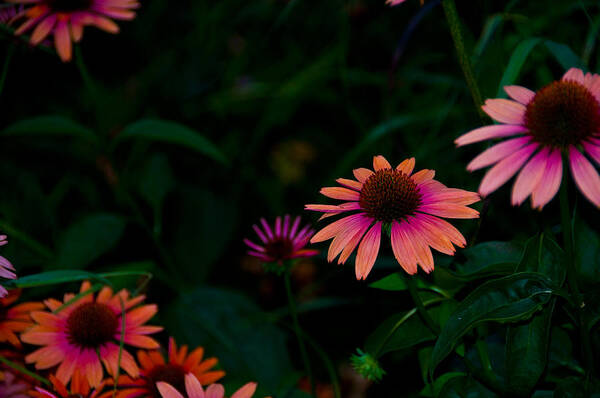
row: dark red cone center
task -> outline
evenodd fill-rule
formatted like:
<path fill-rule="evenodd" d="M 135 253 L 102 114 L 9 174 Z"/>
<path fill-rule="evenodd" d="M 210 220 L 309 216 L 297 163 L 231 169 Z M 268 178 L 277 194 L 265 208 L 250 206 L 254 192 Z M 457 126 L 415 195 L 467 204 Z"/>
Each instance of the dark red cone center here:
<path fill-rule="evenodd" d="M 113 339 L 118 327 L 118 317 L 111 308 L 104 304 L 92 302 L 81 305 L 70 314 L 67 320 L 68 338 L 71 343 L 86 348 L 97 348 Z"/>

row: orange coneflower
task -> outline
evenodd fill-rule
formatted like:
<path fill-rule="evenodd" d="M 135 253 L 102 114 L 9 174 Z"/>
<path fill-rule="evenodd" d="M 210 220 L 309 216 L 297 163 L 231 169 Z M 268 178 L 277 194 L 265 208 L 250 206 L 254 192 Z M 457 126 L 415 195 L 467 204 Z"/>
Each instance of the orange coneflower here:
<path fill-rule="evenodd" d="M 13 3 L 21 3 L 29 7 L 17 14 L 15 19 L 23 18 L 27 20 L 16 30 L 15 34 L 21 34 L 35 27 L 31 36 L 31 44 L 36 45 L 43 41 L 48 35 L 53 34 L 56 50 L 62 60 L 66 62 L 72 58 L 72 41 L 79 42 L 83 35 L 84 26 L 92 25 L 110 33 L 118 33 L 119 28 L 111 18 L 123 20 L 131 20 L 136 16 L 133 10 L 141 6 L 137 0 L 7 0 Z"/>
<path fill-rule="evenodd" d="M 28 302 L 15 305 L 11 307 L 18 299 L 20 295 L 20 289 L 9 290 L 7 296 L 0 299 L 0 342 L 7 342 L 20 349 L 22 344 L 16 334 L 24 331 L 33 324 L 30 314 L 33 311 L 43 310 L 44 306 L 42 302 Z"/>
<path fill-rule="evenodd" d="M 70 385 L 68 389 L 64 383 L 57 379 L 54 375 L 50 375 L 51 388 L 47 389 L 40 387 L 35 387 L 35 390 L 29 391 L 29 396 L 36 398 L 94 398 L 98 396 L 106 383 L 103 380 L 97 388 L 92 389 L 89 384 L 86 377 L 81 374 L 79 370 L 75 370 Z"/>
<path fill-rule="evenodd" d="M 418 264 L 427 272 L 434 270 L 434 263 L 430 247 L 449 255 L 453 255 L 455 250 L 453 244 L 463 248 L 466 242 L 460 232 L 450 224 L 438 217 L 453 218 L 478 218 L 479 212 L 466 206 L 480 200 L 476 193 L 447 187 L 434 179 L 435 171 L 426 169 L 413 173 L 415 162 L 414 158 L 406 159 L 394 169 L 383 156 L 375 156 L 373 160 L 374 171 L 364 168 L 354 169 L 355 180 L 341 178 L 336 181 L 344 187 L 325 187 L 320 192 L 327 197 L 347 201 L 338 205 L 322 205 L 312 204 L 306 205 L 306 209 L 325 213 L 322 218 L 349 212 L 356 212 L 331 224 L 313 236 L 312 243 L 333 239 L 327 256 L 330 262 L 341 253 L 338 263 L 343 264 L 359 244 L 355 265 L 356 279 L 365 279 L 374 265 L 380 246 L 382 227 L 390 231 L 391 244 L 395 257 L 404 270 L 410 274 L 416 274 Z"/>
<path fill-rule="evenodd" d="M 225 398 L 225 390 L 223 386 L 219 384 L 213 384 L 209 386 L 204 390 L 201 384 L 195 376 L 192 373 L 185 375 L 185 389 L 186 395 L 184 395 L 171 385 L 164 382 L 158 382 L 157 387 L 161 394 L 162 398 Z M 257 384 L 252 382 L 243 386 L 233 394 L 230 398 L 251 398 L 256 390 Z"/>
<path fill-rule="evenodd" d="M 204 349 L 199 347 L 188 353 L 188 348 L 185 344 L 178 349 L 174 339 L 170 337 L 167 361 L 159 351 L 138 351 L 138 361 L 141 367 L 139 377 L 135 379 L 125 375 L 119 378 L 118 384 L 121 389 L 118 393 L 118 398 L 150 397 L 161 398 L 156 386 L 156 382 L 166 382 L 173 386 L 181 392 L 185 392 L 185 374 L 194 374 L 201 384 L 206 385 L 214 382 L 225 376 L 225 371 L 211 369 L 219 362 L 216 358 L 209 358 L 203 359 Z"/>
<path fill-rule="evenodd" d="M 566 157 L 576 184 L 585 197 L 600 208 L 600 176 L 588 157 L 600 165 L 600 75 L 584 73 L 579 69 L 572 68 L 560 79 L 535 92 L 521 86 L 505 86 L 505 90 L 512 99 L 488 99 L 482 109 L 493 119 L 502 124 L 486 126 L 476 129 L 456 139 L 457 147 L 490 139 L 517 136 L 490 147 L 470 162 L 466 169 L 470 171 L 494 165 L 485 175 L 479 188 L 480 195 L 486 196 L 508 181 L 520 170 L 512 191 L 512 205 L 521 205 L 530 195 L 533 208 L 542 209 L 557 193 L 561 184 L 563 169 L 562 155 Z"/>
<path fill-rule="evenodd" d="M 157 313 L 157 305 L 140 305 L 146 296 L 130 297 L 128 292 L 123 289 L 114 295 L 111 288 L 104 286 L 96 296 L 89 294 L 62 309 L 63 304 L 74 298 L 74 294 L 65 294 L 63 302 L 53 299 L 46 300 L 45 304 L 52 311 L 35 311 L 30 314 L 36 324 L 21 335 L 21 340 L 26 343 L 45 346 L 26 356 L 26 363 L 35 363 L 36 369 L 48 369 L 58 365 L 56 372 L 56 378 L 65 385 L 69 382 L 76 368 L 93 388 L 99 386 L 104 374 L 102 362 L 110 375 L 115 375 L 119 364 L 131 377 L 138 377 L 139 369 L 134 359 L 125 348 L 120 353 L 119 344 L 121 337 L 125 344 L 146 349 L 156 349 L 160 345 L 154 340 L 146 335 L 162 331 L 162 327 L 143 325 Z M 85 292 L 91 289 L 90 283 L 86 281 L 82 285 L 80 291 Z M 123 329 L 123 315 L 125 320 Z"/>

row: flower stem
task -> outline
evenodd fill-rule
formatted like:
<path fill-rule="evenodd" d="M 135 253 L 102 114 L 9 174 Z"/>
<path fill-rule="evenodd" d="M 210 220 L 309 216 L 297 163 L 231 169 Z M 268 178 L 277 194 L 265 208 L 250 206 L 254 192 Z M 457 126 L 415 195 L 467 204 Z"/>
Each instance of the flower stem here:
<path fill-rule="evenodd" d="M 15 50 L 15 43 L 13 42 L 9 45 L 7 53 L 4 60 L 4 64 L 0 75 L 0 94 L 2 93 L 4 85 L 8 72 L 9 67 L 13 54 Z"/>
<path fill-rule="evenodd" d="M 298 319 L 295 301 L 292 292 L 290 276 L 290 272 L 289 269 L 284 272 L 284 279 L 290 313 L 293 323 L 294 330 L 296 335 L 301 355 L 307 375 L 308 376 L 311 389 L 312 396 L 316 398 L 316 388 L 308 355 L 302 336 L 303 334 Z"/>
<path fill-rule="evenodd" d="M 583 356 L 586 364 L 587 376 L 590 377 L 594 372 L 594 362 L 590 335 L 583 317 L 582 310 L 585 305 L 583 298 L 578 287 L 577 274 L 574 261 L 574 251 L 572 222 L 568 196 L 568 171 L 563 171 L 563 178 L 560 189 L 560 205 L 563 241 L 564 250 L 565 250 L 567 274 L 567 282 L 576 305 L 577 317 L 577 321 L 579 329 Z M 563 156 L 563 164 L 567 164 L 566 156 Z"/>
<path fill-rule="evenodd" d="M 45 377 L 40 376 L 36 373 L 32 372 L 20 365 L 9 360 L 1 355 L 0 356 L 0 362 L 15 370 L 32 378 L 46 385 L 52 385 Z"/>
<path fill-rule="evenodd" d="M 440 327 L 436 324 L 427 311 L 418 293 L 415 276 L 405 276 L 402 270 L 400 273 L 401 277 L 405 278 L 408 289 L 412 299 L 416 307 L 419 314 L 424 322 L 429 328 L 436 336 L 440 334 Z"/>
<path fill-rule="evenodd" d="M 444 11 L 450 30 L 458 58 L 459 63 L 463 72 L 465 79 L 475 105 L 480 116 L 486 117 L 481 108 L 483 103 L 476 79 L 474 74 L 469 55 L 468 55 L 464 45 L 464 38 L 459 17 L 454 0 L 443 0 L 442 3 Z"/>

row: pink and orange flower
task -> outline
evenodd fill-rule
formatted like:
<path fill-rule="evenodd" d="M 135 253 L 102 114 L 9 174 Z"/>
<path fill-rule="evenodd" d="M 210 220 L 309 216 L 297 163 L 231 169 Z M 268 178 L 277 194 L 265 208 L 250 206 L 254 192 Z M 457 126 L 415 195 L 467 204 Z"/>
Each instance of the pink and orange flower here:
<path fill-rule="evenodd" d="M 244 243 L 251 248 L 247 253 L 267 263 L 276 263 L 280 265 L 285 261 L 296 258 L 309 257 L 319 254 L 318 250 L 304 249 L 314 232 L 308 224 L 299 230 L 301 218 L 297 216 L 292 223 L 289 215 L 284 215 L 283 220 L 278 216 L 272 229 L 263 217 L 260 221 L 263 229 L 256 225 L 252 226 L 263 245 L 256 244 L 248 239 L 244 239 Z"/>
<path fill-rule="evenodd" d="M 33 311 L 38 311 L 44 309 L 44 304 L 40 302 L 27 302 L 19 304 L 13 306 L 20 296 L 20 289 L 9 290 L 6 297 L 0 298 L 0 343 L 7 342 L 17 348 L 21 348 L 21 342 L 17 336 L 17 333 L 21 333 L 34 324 L 29 314 Z"/>
<path fill-rule="evenodd" d="M 356 279 L 365 279 L 375 263 L 380 247 L 382 229 L 389 230 L 394 257 L 408 274 L 415 274 L 419 266 L 428 273 L 434 269 L 434 262 L 430 247 L 452 256 L 455 251 L 453 244 L 464 248 L 466 239 L 454 226 L 440 218 L 478 218 L 479 212 L 466 206 L 481 200 L 476 193 L 448 187 L 433 179 L 435 171 L 426 169 L 413 173 L 415 158 L 406 159 L 394 169 L 383 156 L 375 156 L 373 160 L 374 171 L 364 168 L 354 169 L 355 180 L 341 178 L 336 181 L 343 186 L 321 188 L 321 193 L 330 198 L 346 201 L 338 205 L 308 204 L 305 209 L 325 213 L 321 218 L 342 214 L 353 213 L 330 224 L 312 237 L 312 243 L 333 239 L 328 251 L 328 262 L 332 261 L 340 254 L 338 263 L 343 265 L 358 245 L 355 267 Z"/>
<path fill-rule="evenodd" d="M 50 298 L 44 302 L 50 311 L 35 311 L 30 314 L 35 324 L 21 335 L 21 340 L 26 343 L 38 345 L 43 347 L 26 356 L 26 363 L 34 363 L 36 369 L 49 369 L 57 366 L 56 377 L 62 384 L 67 384 L 72 377 L 75 370 L 79 370 L 92 388 L 99 386 L 104 376 L 103 364 L 110 375 L 115 375 L 119 365 L 132 377 L 139 377 L 139 368 L 131 354 L 125 348 L 120 352 L 119 344 L 121 337 L 125 344 L 144 349 L 157 349 L 160 345 L 148 335 L 161 331 L 162 327 L 145 325 L 157 312 L 157 305 L 140 305 L 146 297 L 142 295 L 133 297 L 124 289 L 115 294 L 110 287 L 103 287 L 95 298 L 90 283 L 86 281 L 81 286 L 80 292 L 91 292 L 70 304 L 75 297 L 73 293 L 65 294 L 63 302 Z"/>
<path fill-rule="evenodd" d="M 55 48 L 61 59 L 65 62 L 72 59 L 72 42 L 78 42 L 82 39 L 84 26 L 95 26 L 109 33 L 118 33 L 119 28 L 112 19 L 129 20 L 135 18 L 135 9 L 139 8 L 140 4 L 137 0 L 8 0 L 9 2 L 23 4 L 29 7 L 18 13 L 14 19 L 25 19 L 24 23 L 16 30 L 15 34 L 21 34 L 33 29 L 30 40 L 32 45 L 40 44 L 51 33 L 54 37 Z"/>
<path fill-rule="evenodd" d="M 48 389 L 40 387 L 35 387 L 35 390 L 30 391 L 28 396 L 36 398 L 71 398 L 75 397 L 82 398 L 95 398 L 99 396 L 107 382 L 102 381 L 98 387 L 94 389 L 91 388 L 86 377 L 81 375 L 80 371 L 75 369 L 69 388 L 62 382 L 53 375 L 49 377 L 52 387 Z"/>
<path fill-rule="evenodd" d="M 212 369 L 218 362 L 218 358 L 204 358 L 204 349 L 199 347 L 188 353 L 188 348 L 185 344 L 178 349 L 174 339 L 170 337 L 167 362 L 159 351 L 138 351 L 138 361 L 141 367 L 139 377 L 134 379 L 125 375 L 119 377 L 118 385 L 121 390 L 117 394 L 118 398 L 152 397 L 161 398 L 156 386 L 156 382 L 167 382 L 181 392 L 185 392 L 185 374 L 192 374 L 201 384 L 206 385 L 214 382 L 220 379 L 225 375 L 224 371 Z"/>
<path fill-rule="evenodd" d="M 563 78 L 550 84 L 535 92 L 521 86 L 508 86 L 504 88 L 511 99 L 488 99 L 482 108 L 490 117 L 501 124 L 482 127 L 469 132 L 456 139 L 457 147 L 491 139 L 512 137 L 487 149 L 470 162 L 466 169 L 473 171 L 493 165 L 483 178 L 479 188 L 481 196 L 488 196 L 519 172 L 512 190 L 512 205 L 520 205 L 530 196 L 532 208 L 541 209 L 558 193 L 563 174 L 563 157 L 567 161 L 576 185 L 586 198 L 600 208 L 600 176 L 588 157 L 600 165 L 600 75 L 584 73 L 579 69 L 573 68 L 564 74 Z"/>
<path fill-rule="evenodd" d="M 164 382 L 158 382 L 157 387 L 161 394 L 162 398 L 225 398 L 225 390 L 223 386 L 219 384 L 213 384 L 204 389 L 196 377 L 192 373 L 185 375 L 185 385 L 186 395 L 184 395 L 171 385 Z M 257 386 L 256 383 L 250 382 L 240 388 L 240 389 L 233 393 L 230 398 L 250 398 L 254 395 Z"/>
<path fill-rule="evenodd" d="M 7 279 L 16 279 L 16 275 L 14 266 L 7 259 L 0 255 L 0 277 Z M 0 285 L 0 298 L 7 296 L 8 292 L 4 286 Z M 0 246 L 4 246 L 8 243 L 6 235 L 0 235 Z"/>

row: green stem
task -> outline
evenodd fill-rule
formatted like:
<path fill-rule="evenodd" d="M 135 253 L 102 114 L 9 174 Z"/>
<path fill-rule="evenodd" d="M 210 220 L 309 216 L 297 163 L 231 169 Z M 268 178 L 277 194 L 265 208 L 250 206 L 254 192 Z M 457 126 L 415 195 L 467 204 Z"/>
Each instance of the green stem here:
<path fill-rule="evenodd" d="M 292 318 L 294 330 L 296 335 L 301 355 L 311 388 L 311 395 L 316 398 L 316 388 L 308 355 L 302 336 L 302 333 L 298 319 L 295 301 L 292 292 L 289 268 L 285 271 L 284 276 L 285 285 L 290 313 Z"/>
<path fill-rule="evenodd" d="M 582 352 L 586 365 L 588 379 L 594 372 L 594 363 L 592 347 L 590 335 L 583 317 L 582 310 L 585 305 L 584 301 L 579 289 L 577 278 L 577 273 L 574 261 L 574 253 L 573 234 L 571 216 L 568 197 L 568 171 L 563 171 L 563 178 L 560 189 L 560 205 L 563 241 L 566 258 L 567 272 L 567 282 L 576 305 L 578 326 L 579 328 L 582 347 Z M 563 164 L 567 164 L 566 156 L 563 156 Z"/>
<path fill-rule="evenodd" d="M 464 36 L 462 30 L 461 23 L 456 9 L 455 0 L 443 0 L 442 3 L 445 14 L 450 30 L 458 58 L 459 63 L 462 70 L 474 103 L 481 118 L 486 116 L 481 109 L 483 102 L 473 70 L 470 59 L 465 48 L 464 41 Z"/>
<path fill-rule="evenodd" d="M 49 260 L 54 259 L 54 255 L 51 250 L 30 236 L 23 232 L 15 228 L 7 222 L 0 219 L 0 231 L 6 234 L 10 237 L 17 239 L 23 243 L 32 250 L 43 257 Z"/>
<path fill-rule="evenodd" d="M 8 48 L 1 74 L 0 75 L 0 94 L 1 96 L 8 72 L 9 66 L 16 47 L 15 43 L 13 42 L 12 41 Z"/>
<path fill-rule="evenodd" d="M 405 278 L 409 292 L 419 314 L 424 322 L 429 328 L 436 336 L 440 334 L 440 327 L 436 324 L 427 311 L 418 293 L 418 290 L 416 282 L 416 277 L 412 276 L 405 276 L 404 271 L 399 271 L 401 277 Z"/>
<path fill-rule="evenodd" d="M 45 378 L 35 373 L 28 370 L 22 366 L 9 360 L 1 355 L 0 356 L 0 363 L 2 363 L 17 371 L 26 375 L 46 385 L 51 385 L 51 383 Z"/>

